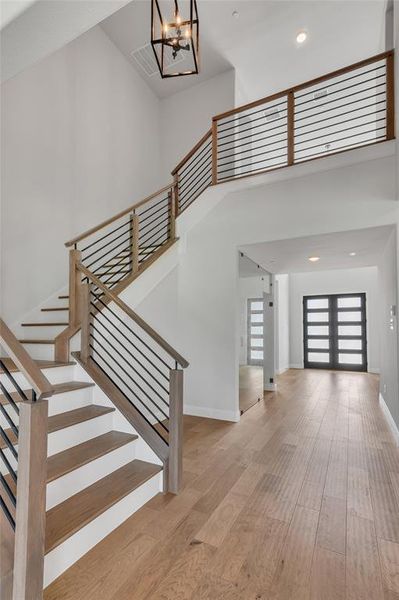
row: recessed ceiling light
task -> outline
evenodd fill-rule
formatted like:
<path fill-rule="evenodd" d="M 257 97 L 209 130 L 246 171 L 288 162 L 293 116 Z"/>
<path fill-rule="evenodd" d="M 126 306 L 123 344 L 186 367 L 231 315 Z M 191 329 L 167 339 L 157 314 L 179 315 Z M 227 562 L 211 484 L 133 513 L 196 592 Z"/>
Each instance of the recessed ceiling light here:
<path fill-rule="evenodd" d="M 312 256 L 307 259 L 311 262 L 316 262 L 320 260 L 320 257 L 316 256 Z"/>
<path fill-rule="evenodd" d="M 349 255 L 352 256 L 356 256 L 356 252 L 350 252 Z"/>
<path fill-rule="evenodd" d="M 235 9 L 232 13 L 232 15 L 234 18 L 238 18 L 239 16 L 239 12 L 236 10 Z"/>
<path fill-rule="evenodd" d="M 297 34 L 296 39 L 297 43 L 300 44 L 304 43 L 306 41 L 307 37 L 307 33 L 305 31 L 301 31 Z"/>

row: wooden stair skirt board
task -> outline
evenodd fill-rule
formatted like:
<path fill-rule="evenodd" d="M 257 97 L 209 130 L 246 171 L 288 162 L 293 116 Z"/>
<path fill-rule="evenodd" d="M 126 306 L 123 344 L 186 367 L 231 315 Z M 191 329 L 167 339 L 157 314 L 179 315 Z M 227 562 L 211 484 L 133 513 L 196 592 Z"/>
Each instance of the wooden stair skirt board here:
<path fill-rule="evenodd" d="M 68 326 L 69 322 L 33 322 L 31 323 L 22 323 L 21 326 L 24 327 L 64 327 Z"/>
<path fill-rule="evenodd" d="M 97 544 L 160 491 L 162 467 L 139 460 L 133 460 L 48 511 L 46 517 L 45 566 L 44 571 L 45 587 L 49 584 L 93 547 Z"/>

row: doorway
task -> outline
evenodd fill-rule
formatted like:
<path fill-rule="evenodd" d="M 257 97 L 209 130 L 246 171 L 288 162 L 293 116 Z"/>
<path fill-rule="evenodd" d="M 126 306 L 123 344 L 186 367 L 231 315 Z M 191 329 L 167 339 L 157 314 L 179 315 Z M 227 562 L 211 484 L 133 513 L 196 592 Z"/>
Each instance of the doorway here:
<path fill-rule="evenodd" d="M 366 293 L 352 293 L 350 294 L 334 294 L 303 297 L 304 364 L 304 368 L 311 368 L 359 371 L 367 371 L 367 333 L 366 310 Z"/>

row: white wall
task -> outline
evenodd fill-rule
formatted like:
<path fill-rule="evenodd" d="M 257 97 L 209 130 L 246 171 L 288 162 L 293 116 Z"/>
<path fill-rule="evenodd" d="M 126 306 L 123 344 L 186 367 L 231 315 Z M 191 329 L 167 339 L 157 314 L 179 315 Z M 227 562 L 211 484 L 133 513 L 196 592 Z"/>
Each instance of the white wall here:
<path fill-rule="evenodd" d="M 186 374 L 187 386 L 186 398 L 188 405 L 197 407 L 198 413 L 234 420 L 238 412 L 239 324 L 238 311 L 232 299 L 237 297 L 238 278 L 237 263 L 237 248 L 246 244 L 395 223 L 397 205 L 395 199 L 394 156 L 383 159 L 371 160 L 365 163 L 336 169 L 229 194 L 190 232 L 182 243 L 182 253 L 179 264 L 179 316 L 182 354 L 191 362 Z"/>
<path fill-rule="evenodd" d="M 155 190 L 159 185 L 159 101 L 102 30 L 97 26 L 57 52 L 2 85 L 1 287 L 2 317 L 11 322 L 36 306 L 67 283 L 67 252 L 63 245 L 65 241 Z"/>
<path fill-rule="evenodd" d="M 275 296 L 276 300 L 275 327 L 276 334 L 275 337 L 275 344 L 276 368 L 277 374 L 280 374 L 289 368 L 289 354 L 290 344 L 289 335 L 290 331 L 289 314 L 289 274 L 279 274 L 275 276 Z"/>
<path fill-rule="evenodd" d="M 379 330 L 380 326 L 379 311 L 379 298 L 378 275 L 377 267 L 365 267 L 363 268 L 328 270 L 290 274 L 289 294 L 290 302 L 290 366 L 294 368 L 303 368 L 303 297 L 309 295 L 366 292 L 368 371 L 373 372 L 379 372 L 380 366 L 380 347 Z"/>
<path fill-rule="evenodd" d="M 399 429 L 399 401 L 398 378 L 398 318 L 394 318 L 391 325 L 390 319 L 391 317 L 390 310 L 392 305 L 397 307 L 397 285 L 396 232 L 394 231 L 391 235 L 387 243 L 378 268 L 378 293 L 380 302 L 379 311 L 379 324 L 381 344 L 381 362 L 380 391 L 389 410 Z"/>
<path fill-rule="evenodd" d="M 161 131 L 162 169 L 164 181 L 168 182 L 171 178 L 170 173 L 173 169 L 211 127 L 212 117 L 235 106 L 234 95 L 235 71 L 232 69 L 183 91 L 161 100 Z"/>

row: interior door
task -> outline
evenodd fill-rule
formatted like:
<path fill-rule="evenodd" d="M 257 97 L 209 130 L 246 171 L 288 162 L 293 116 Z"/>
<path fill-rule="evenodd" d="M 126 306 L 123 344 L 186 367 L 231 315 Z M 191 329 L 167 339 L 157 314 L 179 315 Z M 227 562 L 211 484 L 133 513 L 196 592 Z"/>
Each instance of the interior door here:
<path fill-rule="evenodd" d="M 366 297 L 365 293 L 354 293 L 352 294 L 344 294 L 309 296 L 303 298 L 304 355 L 304 368 L 318 368 L 342 370 L 367 371 L 367 348 Z"/>
<path fill-rule="evenodd" d="M 264 307 L 263 298 L 257 298 L 253 299 L 248 299 L 248 311 L 247 334 L 247 361 L 248 365 L 263 365 L 264 352 L 263 343 L 263 330 L 264 326 L 263 305 Z"/>

